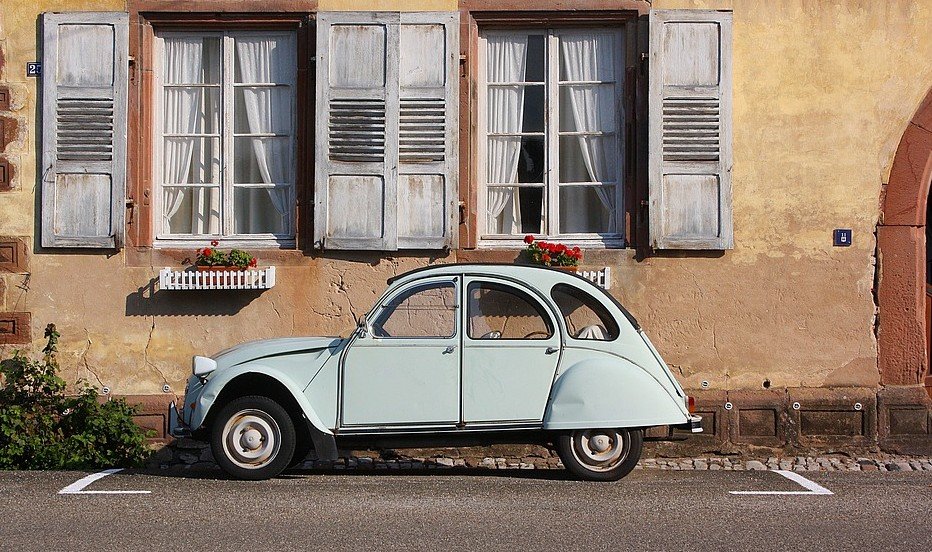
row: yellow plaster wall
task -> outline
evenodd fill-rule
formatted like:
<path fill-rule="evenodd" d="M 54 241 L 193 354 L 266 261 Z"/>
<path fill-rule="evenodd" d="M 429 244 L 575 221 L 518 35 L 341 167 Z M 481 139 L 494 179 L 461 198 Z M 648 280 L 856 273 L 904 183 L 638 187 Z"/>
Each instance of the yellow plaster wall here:
<path fill-rule="evenodd" d="M 759 388 L 765 378 L 774 386 L 877 385 L 878 379 L 873 331 L 874 226 L 877 222 L 880 187 L 887 177 L 898 140 L 932 80 L 932 56 L 932 4 L 923 1 L 695 0 L 655 0 L 654 7 L 734 8 L 734 199 L 735 249 L 722 255 L 669 254 L 636 260 L 630 251 L 588 251 L 584 265 L 613 267 L 612 292 L 638 316 L 659 349 L 689 388 L 708 380 L 715 389 Z M 35 254 L 30 263 L 31 275 L 0 275 L 0 308 L 32 312 L 37 346 L 45 323 L 56 321 L 63 333 L 63 363 L 68 379 L 83 377 L 121 393 L 158 393 L 164 381 L 181 390 L 192 354 L 212 352 L 247 339 L 284 335 L 338 334 L 352 327 L 353 315 L 367 310 L 391 274 L 434 260 L 453 261 L 467 256 L 454 254 L 439 259 L 373 254 L 333 254 L 304 257 L 292 266 L 280 266 L 277 287 L 259 296 L 151 294 L 159 266 L 127 267 L 124 254 Z M 13 114 L 20 122 L 20 135 L 5 153 L 17 166 L 16 192 L 0 193 L 0 235 L 33 236 L 36 177 L 36 80 L 24 77 L 24 63 L 36 59 L 36 18 L 42 10 L 125 9 L 122 2 L 4 0 L 0 7 L 0 44 L 6 59 L 0 82 L 13 88 Z M 455 2 L 434 0 L 411 2 L 322 0 L 319 9 L 455 9 Z M 830 231 L 838 227 L 854 228 L 854 246 L 833 249 Z M 514 259 L 511 252 L 485 258 Z"/>

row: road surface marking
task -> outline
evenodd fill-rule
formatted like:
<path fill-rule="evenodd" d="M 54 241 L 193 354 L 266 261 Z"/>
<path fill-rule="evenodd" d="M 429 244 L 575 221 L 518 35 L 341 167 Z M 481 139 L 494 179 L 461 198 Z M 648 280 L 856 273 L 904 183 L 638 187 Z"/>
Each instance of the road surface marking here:
<path fill-rule="evenodd" d="M 85 477 L 61 489 L 58 493 L 63 495 L 70 494 L 150 494 L 152 491 L 144 490 L 114 490 L 110 491 L 104 490 L 93 490 L 87 491 L 83 489 L 94 482 L 108 476 L 122 471 L 123 469 L 115 468 L 105 470 Z"/>
<path fill-rule="evenodd" d="M 731 494 L 742 495 L 833 495 L 831 491 L 806 478 L 795 472 L 786 470 L 771 470 L 780 475 L 797 483 L 807 489 L 807 491 L 730 491 Z"/>

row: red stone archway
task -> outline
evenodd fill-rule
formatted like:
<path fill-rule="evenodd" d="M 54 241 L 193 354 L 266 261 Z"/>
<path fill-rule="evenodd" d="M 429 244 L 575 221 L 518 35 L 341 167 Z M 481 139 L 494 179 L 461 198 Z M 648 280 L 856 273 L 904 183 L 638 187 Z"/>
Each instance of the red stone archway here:
<path fill-rule="evenodd" d="M 879 310 L 878 350 L 881 381 L 883 385 L 920 385 L 928 372 L 928 364 L 925 341 L 926 324 L 925 315 L 925 243 L 926 207 L 932 173 L 932 90 L 930 90 L 906 129 L 897 148 L 889 181 L 885 188 L 881 202 L 881 216 L 877 231 L 879 276 L 877 294 Z"/>

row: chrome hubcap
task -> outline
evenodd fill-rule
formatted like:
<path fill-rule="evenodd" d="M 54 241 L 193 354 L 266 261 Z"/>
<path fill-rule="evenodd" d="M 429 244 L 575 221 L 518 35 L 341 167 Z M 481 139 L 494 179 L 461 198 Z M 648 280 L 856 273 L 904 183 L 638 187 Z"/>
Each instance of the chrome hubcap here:
<path fill-rule="evenodd" d="M 572 451 L 576 460 L 592 471 L 608 471 L 614 469 L 626 459 L 630 451 L 630 442 L 627 437 L 627 433 L 622 430 L 608 429 L 596 429 L 592 430 L 579 430 L 574 432 L 572 436 Z"/>
<path fill-rule="evenodd" d="M 224 427 L 223 436 L 223 449 L 228 459 L 238 466 L 249 469 L 258 469 L 268 464 L 277 456 L 281 443 L 281 431 L 275 420 L 267 413 L 260 410 L 249 409 L 238 412 L 229 418 Z"/>

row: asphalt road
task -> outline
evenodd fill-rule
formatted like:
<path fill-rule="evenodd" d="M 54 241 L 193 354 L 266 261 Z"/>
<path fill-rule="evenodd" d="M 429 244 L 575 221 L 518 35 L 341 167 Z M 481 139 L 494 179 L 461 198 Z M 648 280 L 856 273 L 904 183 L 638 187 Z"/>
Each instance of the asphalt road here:
<path fill-rule="evenodd" d="M 216 471 L 185 477 L 143 472 L 114 474 L 90 484 L 85 490 L 148 490 L 150 494 L 57 494 L 60 490 L 93 472 L 0 472 L 0 551 L 123 550 L 434 550 L 773 550 L 932 551 L 932 472 L 809 472 L 801 474 L 832 491 L 833 495 L 732 495 L 731 490 L 806 491 L 802 487 L 774 472 L 728 472 L 637 470 L 620 482 L 608 484 L 564 480 L 562 471 L 433 471 L 420 473 L 363 471 L 334 473 L 295 472 L 268 482 L 225 481 Z"/>

